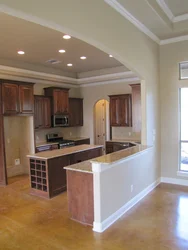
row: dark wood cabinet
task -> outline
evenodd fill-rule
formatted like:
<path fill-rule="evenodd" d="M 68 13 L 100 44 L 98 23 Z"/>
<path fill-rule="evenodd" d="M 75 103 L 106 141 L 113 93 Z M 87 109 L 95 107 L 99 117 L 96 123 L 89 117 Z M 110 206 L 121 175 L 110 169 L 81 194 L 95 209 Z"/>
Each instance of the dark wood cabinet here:
<path fill-rule="evenodd" d="M 89 138 L 87 139 L 83 139 L 74 141 L 75 143 L 75 145 L 90 144 L 90 139 Z"/>
<path fill-rule="evenodd" d="M 20 105 L 20 113 L 25 114 L 32 114 L 34 111 L 34 99 L 33 90 L 33 86 L 29 85 L 19 85 L 19 89 Z"/>
<path fill-rule="evenodd" d="M 69 98 L 69 126 L 73 127 L 74 126 L 83 126 L 83 99 L 79 98 Z"/>
<path fill-rule="evenodd" d="M 51 97 L 52 102 L 51 103 L 51 110 L 53 115 L 64 114 L 68 114 L 69 112 L 69 93 L 69 89 L 59 88 L 49 87 L 44 89 L 45 93 L 45 96 Z"/>
<path fill-rule="evenodd" d="M 21 82 L 15 82 L 11 81 L 1 80 L 2 86 L 2 98 L 3 114 L 6 115 L 21 115 L 21 114 L 25 115 L 29 115 L 33 114 L 34 110 L 34 105 L 33 88 L 33 84 L 28 84 Z"/>
<path fill-rule="evenodd" d="M 132 118 L 133 132 L 139 133 L 140 131 L 141 133 L 141 85 L 139 84 L 134 84 L 130 85 L 132 88 Z"/>
<path fill-rule="evenodd" d="M 44 197 L 49 198 L 51 198 L 61 193 L 66 190 L 66 171 L 64 167 L 75 163 L 91 159 L 102 155 L 102 148 L 95 148 L 97 149 L 92 149 L 59 157 L 53 158 L 46 160 L 39 159 L 35 158 L 31 158 L 30 161 L 30 173 L 31 189 L 32 187 L 31 193 L 35 195 Z"/>
<path fill-rule="evenodd" d="M 135 144 L 128 142 L 106 142 L 106 154 L 108 154 L 118 151 L 132 147 L 136 146 L 135 145 Z"/>
<path fill-rule="evenodd" d="M 131 127 L 132 125 L 132 115 L 131 98 L 131 94 L 124 94 L 122 95 L 116 95 L 110 96 L 110 125 L 113 126 L 118 126 Z"/>
<path fill-rule="evenodd" d="M 11 114 L 15 114 L 15 115 L 19 113 L 19 86 L 17 84 L 9 83 L 3 83 L 2 86 L 2 100 L 3 110 L 3 114 L 7 114 L 7 115 Z"/>
<path fill-rule="evenodd" d="M 50 98 L 43 96 L 35 96 L 34 99 L 34 117 L 35 129 L 50 128 L 51 126 L 51 109 Z"/>

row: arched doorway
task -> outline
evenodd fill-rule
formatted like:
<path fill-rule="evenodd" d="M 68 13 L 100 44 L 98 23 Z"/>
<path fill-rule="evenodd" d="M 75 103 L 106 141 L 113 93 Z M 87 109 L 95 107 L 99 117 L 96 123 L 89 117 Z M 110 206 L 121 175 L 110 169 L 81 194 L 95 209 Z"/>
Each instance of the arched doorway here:
<path fill-rule="evenodd" d="M 94 143 L 97 145 L 104 145 L 105 148 L 105 143 L 109 138 L 110 131 L 109 128 L 109 103 L 107 100 L 103 99 L 102 99 L 98 101 L 97 102 L 94 107 Z"/>

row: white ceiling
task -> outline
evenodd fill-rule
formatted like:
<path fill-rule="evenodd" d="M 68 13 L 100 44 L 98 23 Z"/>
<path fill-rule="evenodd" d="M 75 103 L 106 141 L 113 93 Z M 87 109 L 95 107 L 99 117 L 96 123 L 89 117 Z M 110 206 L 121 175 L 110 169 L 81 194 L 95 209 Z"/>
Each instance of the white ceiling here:
<path fill-rule="evenodd" d="M 149 36 L 158 43 L 162 44 L 175 41 L 177 38 L 184 39 L 188 39 L 188 0 L 128 0 L 103 0 L 112 7 L 127 19 L 130 21 L 142 31 Z"/>
<path fill-rule="evenodd" d="M 57 73 L 69 76 L 76 77 L 74 73 L 78 73 L 117 67 L 122 66 L 120 62 L 113 58 L 110 58 L 109 55 L 94 47 L 78 39 L 74 38 L 67 40 L 62 38 L 64 34 L 37 24 L 20 19 L 0 12 L 0 32 L 1 36 L 0 41 L 0 64 L 28 69 L 32 70 L 37 68 L 45 69 L 49 69 L 49 73 Z M 62 62 L 61 63 L 52 65 L 45 62 L 50 59 L 56 59 Z M 18 55 L 16 51 L 21 50 L 25 51 L 25 55 Z M 65 49 L 66 53 L 61 54 L 57 51 L 60 49 Z M 87 60 L 81 60 L 79 56 L 86 56 Z M 74 67 L 67 67 L 67 63 L 72 63 Z"/>

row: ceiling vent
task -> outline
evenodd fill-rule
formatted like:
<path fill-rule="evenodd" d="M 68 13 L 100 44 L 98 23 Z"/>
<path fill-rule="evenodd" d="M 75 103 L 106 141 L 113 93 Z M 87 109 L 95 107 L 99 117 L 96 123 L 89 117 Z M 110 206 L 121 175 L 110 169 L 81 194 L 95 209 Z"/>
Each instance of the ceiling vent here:
<path fill-rule="evenodd" d="M 53 64 L 58 64 L 62 62 L 60 61 L 55 59 L 51 59 L 45 62 L 48 62 L 46 63 Z"/>

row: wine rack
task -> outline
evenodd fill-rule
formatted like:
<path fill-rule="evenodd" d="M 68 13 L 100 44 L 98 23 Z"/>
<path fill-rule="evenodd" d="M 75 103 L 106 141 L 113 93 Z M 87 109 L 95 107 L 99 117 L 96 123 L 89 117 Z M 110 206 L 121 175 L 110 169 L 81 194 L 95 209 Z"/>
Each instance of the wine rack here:
<path fill-rule="evenodd" d="M 47 170 L 46 161 L 42 160 L 32 159 L 30 159 L 30 168 L 31 184 L 31 188 L 45 192 L 48 192 L 47 177 Z"/>

